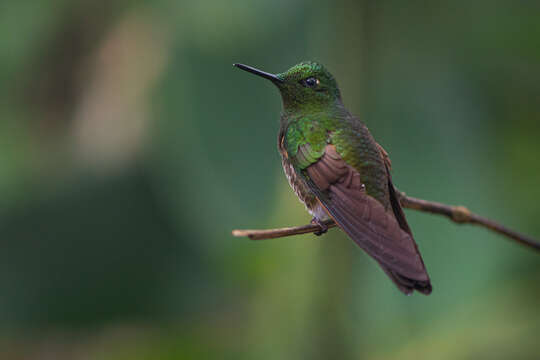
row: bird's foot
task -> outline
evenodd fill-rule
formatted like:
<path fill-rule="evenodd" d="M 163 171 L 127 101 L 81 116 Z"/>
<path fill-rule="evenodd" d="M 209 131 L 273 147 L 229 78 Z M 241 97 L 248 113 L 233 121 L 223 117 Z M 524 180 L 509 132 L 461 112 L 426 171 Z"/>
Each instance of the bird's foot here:
<path fill-rule="evenodd" d="M 315 217 L 313 217 L 311 221 L 312 224 L 315 224 L 319 226 L 320 230 L 315 232 L 314 231 L 314 235 L 319 236 L 327 232 L 328 231 L 328 227 L 324 222 L 319 219 Z"/>

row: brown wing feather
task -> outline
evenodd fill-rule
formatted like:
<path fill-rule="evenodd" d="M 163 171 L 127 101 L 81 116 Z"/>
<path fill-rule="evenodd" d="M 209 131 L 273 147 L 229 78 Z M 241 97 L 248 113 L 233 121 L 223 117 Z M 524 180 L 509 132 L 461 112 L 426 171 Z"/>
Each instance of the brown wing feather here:
<path fill-rule="evenodd" d="M 342 229 L 363 249 L 379 263 L 387 274 L 396 284 L 401 291 L 408 294 L 415 289 L 426 294 L 431 292 L 430 280 L 400 206 L 389 177 L 390 194 L 392 207 L 388 210 L 378 201 L 366 193 L 365 187 L 361 182 L 358 171 L 346 163 L 337 152 L 333 145 L 327 145 L 323 156 L 315 163 L 306 168 L 308 185 L 331 216 Z"/>

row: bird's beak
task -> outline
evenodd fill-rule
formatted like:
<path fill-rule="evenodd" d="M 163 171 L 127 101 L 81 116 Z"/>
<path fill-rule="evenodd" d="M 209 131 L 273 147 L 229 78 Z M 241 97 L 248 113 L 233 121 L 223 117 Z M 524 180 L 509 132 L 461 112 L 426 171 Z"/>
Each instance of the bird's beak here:
<path fill-rule="evenodd" d="M 236 63 L 232 65 L 243 70 L 259 76 L 267 79 L 271 81 L 275 84 L 279 84 L 283 82 L 283 80 L 273 74 L 265 72 L 247 65 Z"/>

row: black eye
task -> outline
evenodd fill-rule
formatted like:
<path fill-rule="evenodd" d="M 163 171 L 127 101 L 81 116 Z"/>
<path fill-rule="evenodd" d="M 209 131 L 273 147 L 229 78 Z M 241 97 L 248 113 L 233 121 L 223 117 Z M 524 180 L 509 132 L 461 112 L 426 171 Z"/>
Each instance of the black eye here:
<path fill-rule="evenodd" d="M 314 87 L 318 86 L 320 82 L 319 80 L 313 77 L 309 77 L 303 81 L 304 85 L 305 86 L 313 88 Z"/>

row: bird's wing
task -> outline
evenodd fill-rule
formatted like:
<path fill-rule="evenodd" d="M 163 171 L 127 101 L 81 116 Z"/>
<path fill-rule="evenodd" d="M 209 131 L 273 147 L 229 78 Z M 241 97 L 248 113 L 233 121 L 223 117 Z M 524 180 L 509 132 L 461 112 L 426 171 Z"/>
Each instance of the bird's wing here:
<path fill-rule="evenodd" d="M 389 177 L 391 208 L 386 209 L 378 200 L 366 193 L 366 187 L 362 184 L 360 174 L 358 170 L 347 164 L 332 144 L 326 145 L 323 154 L 314 161 L 310 145 L 306 143 L 298 147 L 297 158 L 299 163 L 308 164 L 299 171 L 309 187 L 326 210 L 335 221 L 354 241 L 380 264 L 383 269 L 396 284 L 400 290 L 407 294 L 411 293 L 415 289 L 428 295 L 431 291 L 430 280 L 403 214 Z"/>
<path fill-rule="evenodd" d="M 388 153 L 380 144 L 376 143 L 378 149 L 381 154 L 383 161 L 385 165 L 388 182 L 389 196 L 391 205 L 395 216 L 401 228 L 412 236 L 412 233 L 409 227 L 404 214 L 398 197 L 394 186 L 392 182 L 391 173 L 391 161 L 389 157 Z"/>

